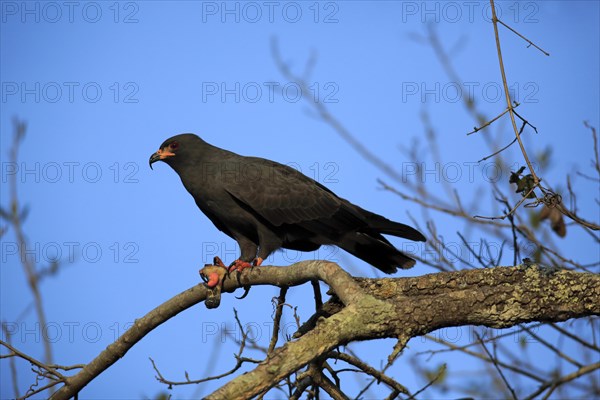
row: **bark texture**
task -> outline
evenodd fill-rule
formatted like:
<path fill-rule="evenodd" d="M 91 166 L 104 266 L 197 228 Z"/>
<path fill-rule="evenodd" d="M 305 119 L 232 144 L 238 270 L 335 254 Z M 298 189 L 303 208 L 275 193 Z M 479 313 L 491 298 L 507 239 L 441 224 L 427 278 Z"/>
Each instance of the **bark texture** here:
<path fill-rule="evenodd" d="M 310 319 L 301 329 L 296 340 L 286 343 L 253 370 L 237 377 L 207 397 L 211 399 L 251 398 L 264 392 L 286 377 L 338 346 L 354 341 L 391 337 L 400 339 L 404 344 L 411 338 L 445 327 L 468 325 L 480 325 L 496 328 L 505 328 L 530 321 L 549 321 L 558 322 L 573 318 L 600 314 L 600 275 L 542 268 L 535 266 L 519 266 L 437 273 L 411 278 L 362 279 L 352 277 L 334 263 L 322 261 L 304 261 L 285 267 L 260 267 L 245 271 L 238 278 L 225 279 L 222 292 L 231 292 L 238 288 L 250 285 L 294 286 L 316 279 L 326 282 L 337 296 L 324 305 L 325 312 Z M 162 304 L 135 322 L 134 326 L 89 363 L 77 374 L 67 379 L 64 386 L 53 395 L 51 399 L 67 399 L 74 396 L 86 385 L 120 358 L 149 332 L 178 313 L 206 299 L 210 293 L 204 285 L 196 285 Z"/>

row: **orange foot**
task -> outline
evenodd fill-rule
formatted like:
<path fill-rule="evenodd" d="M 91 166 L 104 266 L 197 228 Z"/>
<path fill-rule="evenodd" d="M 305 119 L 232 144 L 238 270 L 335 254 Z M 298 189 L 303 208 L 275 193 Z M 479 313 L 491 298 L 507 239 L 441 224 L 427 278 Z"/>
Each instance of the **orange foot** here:
<path fill-rule="evenodd" d="M 251 268 L 255 266 L 260 266 L 264 260 L 262 258 L 258 257 L 254 259 L 252 263 L 246 262 L 239 259 L 235 260 L 230 266 L 228 269 L 229 274 L 230 273 L 234 271 L 242 272 L 243 270 L 247 268 Z"/>
<path fill-rule="evenodd" d="M 212 289 L 222 284 L 224 277 L 228 273 L 227 268 L 219 257 L 214 257 L 213 261 L 213 265 L 207 265 L 199 272 L 202 278 L 210 289 Z"/>

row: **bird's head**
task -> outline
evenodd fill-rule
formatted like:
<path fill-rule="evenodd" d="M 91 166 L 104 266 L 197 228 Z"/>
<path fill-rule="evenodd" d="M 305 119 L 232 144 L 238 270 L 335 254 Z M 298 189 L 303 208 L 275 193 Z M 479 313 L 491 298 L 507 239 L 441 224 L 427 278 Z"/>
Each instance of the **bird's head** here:
<path fill-rule="evenodd" d="M 164 141 L 156 152 L 151 155 L 149 161 L 150 168 L 152 169 L 152 164 L 157 161 L 163 161 L 173 167 L 185 161 L 190 153 L 204 142 L 197 136 L 193 134 L 181 134 L 172 137 Z"/>

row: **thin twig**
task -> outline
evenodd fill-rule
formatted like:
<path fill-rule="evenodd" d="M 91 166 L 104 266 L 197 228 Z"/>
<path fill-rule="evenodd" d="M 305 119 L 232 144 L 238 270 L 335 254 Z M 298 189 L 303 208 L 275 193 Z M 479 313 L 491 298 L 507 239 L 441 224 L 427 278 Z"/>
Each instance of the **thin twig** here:
<path fill-rule="evenodd" d="M 407 400 L 416 399 L 418 395 L 427 389 L 432 385 L 445 373 L 446 369 L 446 364 L 443 364 L 434 378 L 431 380 L 423 387 L 409 397 L 408 396 Z"/>
<path fill-rule="evenodd" d="M 338 371 L 335 370 L 327 361 L 323 361 L 322 364 L 322 368 L 330 373 L 332 377 L 334 380 L 335 385 L 339 387 L 341 386 L 341 381 L 339 377 Z"/>
<path fill-rule="evenodd" d="M 322 373 L 320 369 L 315 369 L 313 376 L 313 381 L 328 394 L 330 395 L 332 399 L 337 400 L 349 400 L 349 398 L 328 378 Z"/>
<path fill-rule="evenodd" d="M 535 131 L 536 135 L 538 132 L 537 128 L 524 118 L 518 113 L 517 112 L 515 108 L 517 107 L 515 106 L 512 111 L 519 119 L 527 125 L 528 125 Z M 515 103 L 516 105 L 516 102 Z"/>
<path fill-rule="evenodd" d="M 457 350 L 464 353 L 487 362 L 491 362 L 485 355 L 468 349 L 467 346 L 458 346 L 454 344 L 437 338 L 431 335 L 426 335 L 425 337 L 430 340 L 443 345 L 447 347 L 451 350 Z M 524 369 L 516 367 L 516 366 L 498 361 L 498 364 L 504 368 L 512 371 L 541 383 L 545 382 L 545 380 L 537 375 L 533 373 L 531 369 Z"/>
<path fill-rule="evenodd" d="M 408 389 L 392 378 L 388 376 L 384 373 L 379 371 L 357 358 L 347 354 L 335 351 L 328 353 L 327 357 L 341 360 L 358 368 L 360 371 L 372 376 L 379 382 L 380 381 L 384 383 L 393 389 L 400 392 L 400 393 L 409 394 Z"/>
<path fill-rule="evenodd" d="M 559 211 L 570 218 L 571 219 L 581 225 L 592 230 L 596 231 L 600 230 L 600 225 L 588 221 L 578 216 L 577 215 L 566 208 L 560 203 L 556 205 L 556 206 Z"/>
<path fill-rule="evenodd" d="M 361 142 L 337 119 L 332 115 L 322 101 L 311 101 L 309 102 L 323 122 L 327 123 L 338 134 L 358 152 L 364 159 L 395 180 L 399 182 L 402 180 L 402 175 L 389 164 L 384 161 Z M 287 79 L 298 84 L 304 99 L 312 99 L 311 93 L 307 81 L 293 74 L 289 66 L 282 58 L 279 49 L 278 43 L 276 38 L 272 38 L 271 43 L 271 49 L 272 55 L 279 69 Z"/>
<path fill-rule="evenodd" d="M 4 358 L 17 357 L 21 358 L 29 362 L 44 371 L 50 374 L 52 379 L 64 380 L 65 376 L 61 374 L 58 370 L 69 371 L 69 370 L 85 368 L 85 364 L 78 364 L 69 366 L 65 366 L 56 364 L 50 364 L 40 361 L 33 357 L 20 351 L 7 342 L 0 340 L 0 344 L 10 350 L 12 353 L 0 355 L 0 359 Z"/>
<path fill-rule="evenodd" d="M 509 144 L 503 147 L 497 151 L 479 160 L 478 163 L 479 163 L 497 155 L 507 149 L 518 140 L 517 139 L 516 136 Z M 523 130 L 527 123 L 523 122 L 519 133 L 520 135 L 523 131 Z"/>
<path fill-rule="evenodd" d="M 450 215 L 462 217 L 467 219 L 471 222 L 475 222 L 483 224 L 490 224 L 499 227 L 509 227 L 509 224 L 501 224 L 494 221 L 490 221 L 492 218 L 480 219 L 476 216 L 474 217 L 465 213 L 464 211 L 451 209 L 427 202 L 417 197 L 411 196 L 408 195 L 391 186 L 390 186 L 380 179 L 378 179 L 377 182 L 382 185 L 383 188 L 392 192 L 396 194 L 402 198 L 424 206 L 424 207 L 445 213 Z M 505 219 L 503 218 L 494 218 L 495 219 Z"/>
<path fill-rule="evenodd" d="M 11 351 L 12 353 L 0 355 L 0 359 L 8 358 L 12 360 L 16 357 L 23 359 L 27 361 L 37 368 L 31 368 L 36 374 L 35 382 L 31 385 L 23 397 L 17 396 L 14 398 L 21 399 L 25 399 L 52 388 L 56 385 L 66 381 L 66 377 L 58 371 L 60 370 L 67 371 L 75 369 L 81 369 L 85 367 L 85 365 L 81 364 L 66 366 L 55 364 L 50 364 L 40 361 L 33 357 L 22 352 L 7 342 L 0 340 L 0 345 L 5 347 Z M 47 384 L 38 388 L 38 383 L 45 379 L 50 380 Z"/>
<path fill-rule="evenodd" d="M 17 399 L 18 400 L 23 400 L 52 388 L 61 382 L 60 380 L 51 380 L 50 382 L 43 386 L 36 389 L 32 389 L 35 387 L 35 384 L 31 385 L 27 393 L 22 397 Z"/>
<path fill-rule="evenodd" d="M 596 346 L 585 341 L 579 336 L 573 334 L 559 326 L 555 323 L 549 323 L 548 325 L 564 335 L 584 346 L 596 352 L 600 352 L 600 347 Z"/>
<path fill-rule="evenodd" d="M 497 19 L 498 22 L 514 33 L 520 37 L 524 40 L 528 42 L 530 46 L 533 46 L 542 52 L 545 56 L 550 56 L 550 54 L 542 49 L 534 43 L 505 23 L 501 20 Z"/>
<path fill-rule="evenodd" d="M 590 364 L 583 367 L 572 373 L 563 376 L 556 379 L 550 380 L 544 383 L 534 392 L 524 399 L 526 400 L 533 400 L 547 389 L 552 388 L 551 390 L 556 387 L 565 383 L 571 381 L 584 375 L 594 371 L 600 369 L 600 361 L 599 363 Z"/>
<path fill-rule="evenodd" d="M 513 239 L 513 265 L 517 265 L 518 261 L 520 258 L 520 252 L 517 237 L 516 225 L 514 219 L 514 217 L 511 213 L 508 217 L 511 227 L 511 231 Z M 510 206 L 506 197 L 502 196 L 501 198 L 496 199 L 501 202 L 505 205 L 507 209 L 510 209 Z"/>
<path fill-rule="evenodd" d="M 234 307 L 234 317 L 242 334 L 242 338 L 240 341 L 240 347 L 237 354 L 235 354 L 236 363 L 233 368 L 221 374 L 204 378 L 193 380 L 189 379 L 188 373 L 185 372 L 186 381 L 174 381 L 164 378 L 153 359 L 149 357 L 149 359 L 154 369 L 157 374 L 156 379 L 160 382 L 166 384 L 170 388 L 173 386 L 180 385 L 197 384 L 213 380 L 217 380 L 230 375 L 234 373 L 243 366 L 244 362 L 248 362 L 257 364 L 261 362 L 260 360 L 256 360 L 249 358 L 241 357 L 245 347 L 248 334 L 243 328 L 238 316 L 236 309 Z"/>
<path fill-rule="evenodd" d="M 281 320 L 283 312 L 283 307 L 285 303 L 286 294 L 289 288 L 284 286 L 285 287 L 281 287 L 279 296 L 275 305 L 275 314 L 273 318 L 274 324 L 271 338 L 267 353 L 267 354 L 271 354 L 275 348 L 278 340 Z"/>
<path fill-rule="evenodd" d="M 494 0 L 490 0 L 492 15 L 492 20 L 494 29 L 496 44 L 498 58 L 502 79 L 506 100 L 506 102 L 513 129 L 522 153 L 530 172 L 534 180 L 534 187 L 536 187 L 540 181 L 534 169 L 519 135 L 519 131 L 516 124 L 514 112 L 507 79 L 503 61 L 500 41 L 498 29 L 498 23 L 499 19 L 497 17 L 495 7 Z"/>
<path fill-rule="evenodd" d="M 391 367 L 398 358 L 406 346 L 410 338 L 405 336 L 398 337 L 398 339 L 391 353 L 388 357 L 386 365 L 381 369 L 380 373 L 383 374 Z M 379 382 L 379 380 L 375 378 L 370 381 L 358 394 L 355 399 L 360 399 L 362 395 L 367 392 L 372 385 L 376 382 Z"/>
<path fill-rule="evenodd" d="M 16 363 L 15 357 L 11 357 L 9 361 L 9 368 L 10 368 L 12 384 L 14 392 L 15 398 L 19 398 L 20 396 L 19 394 L 18 381 Z M 12 345 L 11 341 L 12 335 L 8 329 L 5 323 L 2 323 L 2 329 L 4 332 L 6 338 L 6 342 L 11 345 Z M 4 358 L 1 355 L 0 358 Z"/>
<path fill-rule="evenodd" d="M 584 126 L 591 130 L 593 140 L 593 144 L 595 161 L 593 164 L 599 176 L 600 176 L 600 155 L 598 145 L 598 137 L 597 133 L 596 128 L 592 126 L 586 121 L 584 121 Z"/>
<path fill-rule="evenodd" d="M 499 365 L 498 366 L 498 361 L 497 357 L 493 356 L 489 350 L 480 336 L 476 331 L 475 333 L 480 344 L 488 356 L 493 365 L 496 369 L 501 378 L 505 385 L 509 390 L 514 400 L 517 400 L 517 396 L 514 390 L 506 378 Z"/>
<path fill-rule="evenodd" d="M 482 243 L 483 239 L 480 239 L 480 251 L 478 255 L 468 242 L 464 236 L 459 232 L 457 230 L 457 234 L 469 252 L 470 253 L 475 257 L 480 264 L 484 268 L 489 266 L 489 263 L 486 263 L 481 256 Z M 475 267 L 472 263 L 471 266 Z"/>
<path fill-rule="evenodd" d="M 487 127 L 510 111 L 508 108 L 501 113 L 495 117 L 485 123 L 479 127 L 474 127 L 473 131 L 467 133 L 467 135 L 471 135 Z M 515 108 L 519 106 L 519 105 L 520 104 L 515 102 Z"/>
<path fill-rule="evenodd" d="M 535 190 L 536 186 L 533 186 L 520 200 L 510 211 L 500 216 L 498 216 L 490 217 L 477 215 L 472 218 L 477 218 L 491 220 L 496 220 L 498 219 L 503 220 L 514 213 L 523 202 L 527 200 L 529 195 Z"/>
<path fill-rule="evenodd" d="M 565 354 L 559 349 L 535 333 L 525 326 L 523 324 L 522 329 L 525 331 L 538 342 L 545 346 L 561 358 L 579 368 L 583 367 L 583 365 L 569 356 Z"/>
<path fill-rule="evenodd" d="M 26 255 L 26 249 L 29 248 L 22 226 L 22 212 L 20 208 L 17 193 L 17 174 L 12 174 L 9 181 L 10 193 L 10 209 L 12 210 L 10 221 L 14 229 L 20 252 L 20 258 L 27 280 L 30 289 L 33 296 L 36 313 L 41 327 L 45 328 L 47 325 L 47 321 L 35 266 Z M 21 143 L 25 135 L 26 129 L 26 124 L 16 119 L 14 121 L 14 134 L 12 147 L 9 154 L 11 163 L 17 164 L 19 149 Z M 44 349 L 44 360 L 46 364 L 51 364 L 53 359 L 52 349 L 50 341 L 47 334 L 47 329 L 41 329 Z"/>

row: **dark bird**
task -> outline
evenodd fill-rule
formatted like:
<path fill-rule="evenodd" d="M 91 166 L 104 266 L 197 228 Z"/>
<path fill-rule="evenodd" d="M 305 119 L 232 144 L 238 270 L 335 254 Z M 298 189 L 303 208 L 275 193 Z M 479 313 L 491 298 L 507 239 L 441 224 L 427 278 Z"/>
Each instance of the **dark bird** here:
<path fill-rule="evenodd" d="M 209 144 L 194 134 L 181 134 L 166 140 L 149 159 L 150 166 L 157 161 L 163 161 L 174 169 L 202 212 L 210 219 L 217 228 L 238 242 L 242 254 L 232 265 L 232 269 L 240 270 L 253 265 L 259 265 L 275 250 L 282 248 L 304 251 L 314 251 L 322 245 L 335 245 L 339 247 L 388 274 L 396 272 L 398 268 L 407 269 L 416 264 L 414 260 L 395 248 L 382 234 L 387 234 L 416 241 L 425 241 L 425 237 L 412 227 L 393 221 L 359 207 L 340 197 L 321 184 L 290 167 L 263 158 L 242 156 Z"/>

